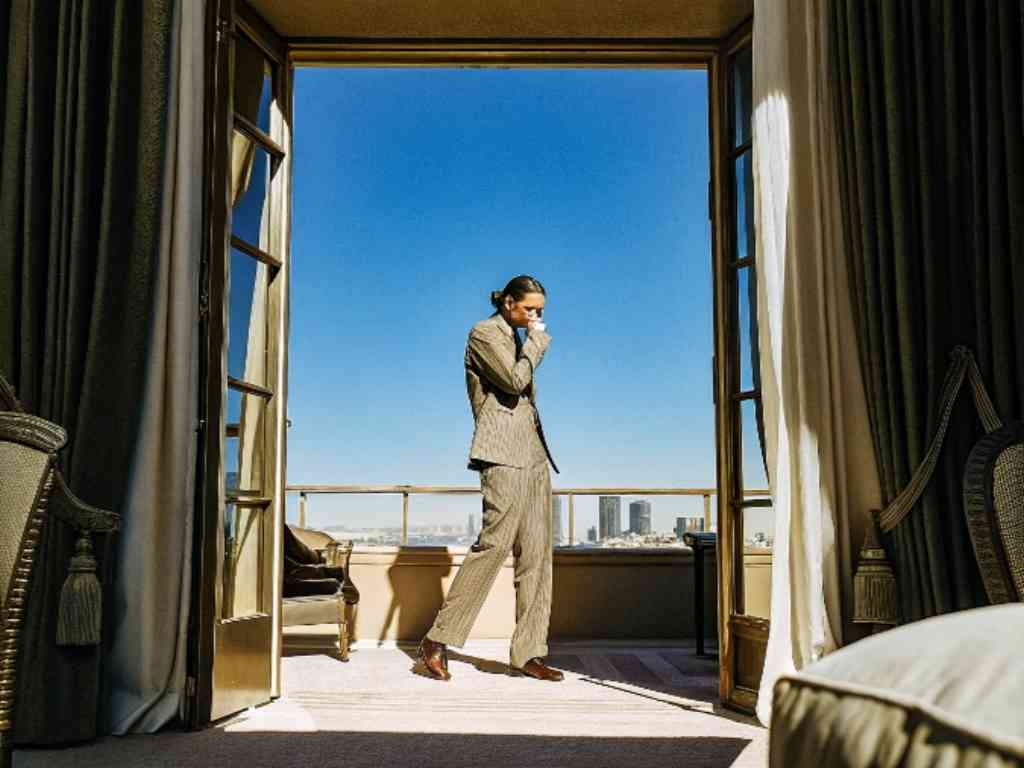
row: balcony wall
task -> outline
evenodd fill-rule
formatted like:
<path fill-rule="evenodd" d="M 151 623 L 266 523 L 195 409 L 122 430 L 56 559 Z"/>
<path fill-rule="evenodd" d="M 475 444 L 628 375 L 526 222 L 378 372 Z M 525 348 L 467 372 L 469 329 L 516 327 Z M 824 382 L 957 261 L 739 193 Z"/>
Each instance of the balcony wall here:
<path fill-rule="evenodd" d="M 550 639 L 682 639 L 694 637 L 694 558 L 688 548 L 643 550 L 589 550 L 555 549 L 553 597 Z M 383 640 L 418 641 L 428 629 L 465 554 L 465 548 L 358 548 L 351 558 L 351 574 L 362 595 L 353 626 L 355 638 L 362 641 Z M 508 557 L 470 635 L 475 639 L 507 639 L 514 629 L 513 561 Z M 771 567 L 770 554 L 747 557 L 745 584 L 750 612 L 766 616 Z M 716 634 L 717 583 L 714 560 L 705 558 L 705 633 L 710 638 Z"/>

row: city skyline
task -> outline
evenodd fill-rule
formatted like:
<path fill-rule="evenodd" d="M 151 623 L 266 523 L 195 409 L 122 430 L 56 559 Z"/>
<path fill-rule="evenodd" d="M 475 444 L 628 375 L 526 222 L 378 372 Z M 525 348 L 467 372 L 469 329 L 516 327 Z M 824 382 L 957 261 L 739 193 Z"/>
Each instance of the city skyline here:
<path fill-rule="evenodd" d="M 649 546 L 672 545 L 682 542 L 683 534 L 690 531 L 715 530 L 713 520 L 710 529 L 706 528 L 704 513 L 678 516 L 672 528 L 657 528 L 649 525 L 649 518 L 657 506 L 652 500 L 640 498 L 630 503 L 631 525 L 627 530 L 615 529 L 616 512 L 621 511 L 622 496 L 608 495 L 598 497 L 599 504 L 603 501 L 606 529 L 599 533 L 600 510 L 598 524 L 587 526 L 587 519 L 577 517 L 575 527 L 575 540 L 571 544 L 568 538 L 569 523 L 559 495 L 553 495 L 551 507 L 552 519 L 552 545 L 557 546 L 586 546 L 592 544 L 603 546 Z M 467 546 L 473 543 L 480 531 L 478 514 L 469 512 L 465 524 L 438 522 L 427 524 L 409 524 L 407 529 L 409 545 L 450 546 Z M 326 530 L 366 544 L 396 546 L 400 544 L 402 527 L 397 521 L 394 525 L 365 526 L 330 523 L 317 526 Z M 748 516 L 745 540 L 748 546 L 771 548 L 772 542 L 771 520 L 770 515 L 757 522 Z"/>

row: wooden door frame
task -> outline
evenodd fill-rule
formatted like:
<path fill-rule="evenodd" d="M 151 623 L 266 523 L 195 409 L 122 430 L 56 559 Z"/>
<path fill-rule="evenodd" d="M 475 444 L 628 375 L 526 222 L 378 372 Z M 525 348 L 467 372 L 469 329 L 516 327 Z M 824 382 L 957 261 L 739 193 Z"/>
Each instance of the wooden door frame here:
<path fill-rule="evenodd" d="M 286 110 L 288 126 L 293 126 L 292 86 L 294 66 L 394 67 L 605 68 L 705 68 L 708 78 L 709 216 L 711 220 L 711 268 L 716 287 L 730 235 L 720 213 L 727 210 L 723 182 L 723 148 L 727 119 L 725 58 L 730 45 L 745 34 L 749 40 L 750 21 L 745 22 L 723 45 L 720 41 L 680 39 L 603 39 L 475 41 L 471 40 L 396 41 L 360 40 L 291 41 L 279 38 L 242 0 L 210 0 L 207 12 L 207 77 L 204 149 L 204 243 L 200 378 L 204 384 L 200 403 L 193 583 L 190 617 L 186 725 L 200 728 L 210 721 L 216 614 L 216 587 L 207 582 L 218 567 L 218 519 L 207 510 L 220 508 L 223 497 L 222 478 L 209 478 L 208 467 L 221 465 L 224 414 L 220 411 L 221 381 L 209 376 L 210 347 L 223 344 L 227 328 L 221 313 L 208 311 L 210 295 L 223 295 L 222 261 L 227 255 L 218 239 L 224 228 L 227 174 L 216 171 L 227 167 L 223 138 L 216 127 L 229 125 L 231 93 L 225 94 L 228 46 L 216 44 L 224 29 L 225 9 L 235 2 L 249 34 L 280 41 L 287 53 L 279 72 L 289 98 L 280 105 Z M 274 470 L 279 518 L 275 517 L 274 548 L 281 548 L 286 472 L 286 413 L 275 413 L 276 466 Z M 732 574 L 719 557 L 719 635 L 725 660 L 730 652 L 728 613 L 724 608 L 723 588 L 732 585 Z M 282 297 L 276 311 L 282 314 L 286 341 L 289 323 L 290 233 L 285 233 Z M 722 422 L 716 410 L 716 446 L 719 489 L 727 487 L 734 461 L 721 450 Z M 724 341 L 723 308 L 714 289 L 715 355 L 721 361 Z M 275 625 L 274 694 L 280 691 L 280 627 Z M 286 169 L 288 221 L 291 217 L 292 139 L 290 134 Z M 720 499 L 718 514 L 720 553 L 730 532 Z M 287 356 L 281 363 L 278 402 L 287 403 Z M 720 402 L 725 384 L 719 375 L 714 381 L 714 398 Z M 280 578 L 273 587 L 278 618 L 280 613 Z"/>
<path fill-rule="evenodd" d="M 767 621 L 743 615 L 735 609 L 742 604 L 742 580 L 734 576 L 743 573 L 742 544 L 742 513 L 735 518 L 725 512 L 742 493 L 736 459 L 738 447 L 728 435 L 736 435 L 730 399 L 732 373 L 722 376 L 720 371 L 736 367 L 725 364 L 737 356 L 729 351 L 739 342 L 735 327 L 734 280 L 726 266 L 735 246 L 731 173 L 731 139 L 729 61 L 734 54 L 752 41 L 752 16 L 740 24 L 727 38 L 713 43 L 657 40 L 527 41 L 513 44 L 448 41 L 426 43 L 346 41 L 302 41 L 289 44 L 289 59 L 298 66 L 375 66 L 398 67 L 494 66 L 524 68 L 539 67 L 703 67 L 708 74 L 709 188 L 709 216 L 711 220 L 711 263 L 713 282 L 713 313 L 715 318 L 713 400 L 716 404 L 716 469 L 719 492 L 718 517 L 718 620 L 720 651 L 720 697 L 724 705 L 752 714 L 757 692 L 735 685 L 735 666 L 738 660 L 736 637 L 743 638 L 745 648 L 767 641 Z M 737 552 L 736 561 L 722 555 Z M 722 301 L 727 292 L 732 298 Z"/>

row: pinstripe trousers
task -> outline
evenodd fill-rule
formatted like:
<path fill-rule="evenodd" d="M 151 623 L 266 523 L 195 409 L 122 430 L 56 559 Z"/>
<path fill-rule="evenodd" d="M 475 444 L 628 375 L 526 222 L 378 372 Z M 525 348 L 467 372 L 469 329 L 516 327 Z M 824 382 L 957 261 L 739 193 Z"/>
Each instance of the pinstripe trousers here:
<path fill-rule="evenodd" d="M 460 647 L 465 643 L 474 622 L 509 552 L 513 552 L 516 624 L 511 643 L 510 662 L 514 667 L 522 667 L 530 658 L 548 655 L 547 639 L 551 606 L 552 574 L 551 479 L 546 456 L 522 468 L 496 464 L 485 465 L 479 473 L 483 498 L 482 529 L 454 579 L 444 602 L 427 637 L 433 641 Z"/>

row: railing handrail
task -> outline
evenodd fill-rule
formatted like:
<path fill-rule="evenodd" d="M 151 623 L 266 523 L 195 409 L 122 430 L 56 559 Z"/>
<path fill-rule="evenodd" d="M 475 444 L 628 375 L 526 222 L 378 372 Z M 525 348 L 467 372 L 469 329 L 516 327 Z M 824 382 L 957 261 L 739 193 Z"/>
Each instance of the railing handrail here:
<path fill-rule="evenodd" d="M 285 486 L 286 492 L 334 494 L 332 493 L 394 493 L 427 494 L 477 494 L 481 492 L 479 486 L 435 486 L 399 484 L 395 485 L 346 485 L 324 484 L 297 484 Z M 634 487 L 577 487 L 575 488 L 552 488 L 552 495 L 646 495 L 717 496 L 717 489 L 684 487 L 676 488 Z M 744 496 L 768 496 L 769 489 L 745 489 Z"/>
<path fill-rule="evenodd" d="M 408 540 L 409 520 L 409 496 L 416 494 L 434 494 L 465 495 L 482 493 L 478 486 L 433 486 L 404 484 L 390 485 L 293 484 L 285 487 L 286 492 L 299 493 L 299 526 L 305 528 L 307 494 L 401 494 L 403 502 L 401 529 L 401 544 L 406 544 Z M 570 544 L 575 541 L 575 523 L 574 502 L 575 496 L 611 495 L 626 496 L 666 495 L 702 497 L 705 528 L 711 529 L 711 496 L 717 496 L 717 488 L 586 487 L 552 489 L 552 495 L 563 495 L 568 497 L 568 532 Z M 770 492 L 766 489 L 746 489 L 743 496 L 767 496 Z"/>

